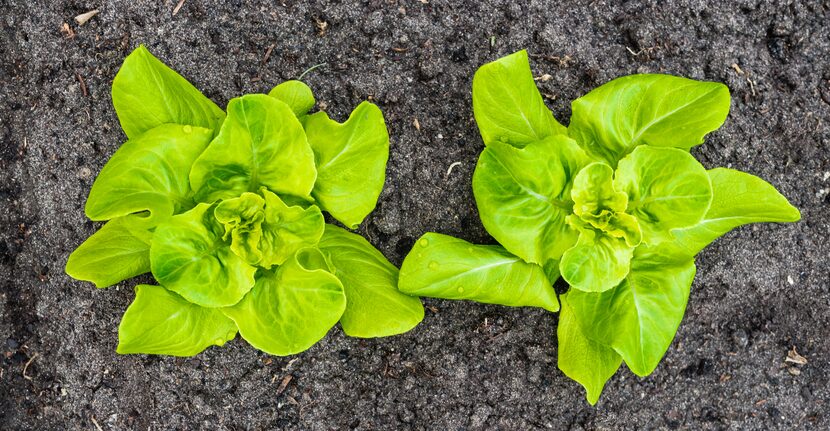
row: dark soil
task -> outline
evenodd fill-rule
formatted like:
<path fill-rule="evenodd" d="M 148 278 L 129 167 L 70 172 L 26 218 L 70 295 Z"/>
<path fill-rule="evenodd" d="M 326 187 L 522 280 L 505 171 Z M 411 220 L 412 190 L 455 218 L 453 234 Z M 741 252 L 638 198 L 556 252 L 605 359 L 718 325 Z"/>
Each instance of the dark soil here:
<path fill-rule="evenodd" d="M 186 1 L 174 17 L 175 0 L 111 0 L 83 27 L 71 18 L 101 4 L 88 1 L 0 0 L 0 429 L 570 429 L 830 429 L 830 73 L 830 3 L 826 1 L 692 1 L 609 4 L 599 1 L 450 2 L 443 0 L 373 0 L 356 2 Z M 338 328 L 311 350 L 292 358 L 268 357 L 239 339 L 190 359 L 115 355 L 118 321 L 133 297 L 134 280 L 104 291 L 71 279 L 62 272 L 68 253 L 99 227 L 85 219 L 82 206 L 96 173 L 124 140 L 111 104 L 110 84 L 124 57 L 141 42 L 221 105 L 244 92 L 264 92 L 314 65 L 326 63 L 305 77 L 327 110 L 341 120 L 362 100 L 370 98 L 383 108 L 393 142 L 386 187 L 376 210 L 360 230 L 396 264 L 424 231 L 438 231 L 481 243 L 492 242 L 478 220 L 470 180 L 482 144 L 471 113 L 470 84 L 477 66 L 524 47 L 533 55 L 534 75 L 550 74 L 552 79 L 539 83 L 558 119 L 567 124 L 570 100 L 615 77 L 638 72 L 662 72 L 727 83 L 733 93 L 732 111 L 724 127 L 693 152 L 707 167 L 728 166 L 759 175 L 779 188 L 804 214 L 799 224 L 747 226 L 725 236 L 701 254 L 686 317 L 664 360 L 652 376 L 642 379 L 623 369 L 611 380 L 596 409 L 585 403 L 582 389 L 556 369 L 555 315 L 544 311 L 431 300 L 424 323 L 407 335 L 377 340 L 347 339 Z M 810 362 L 792 367 L 783 361 L 793 345 Z M 65 22 L 75 35 L 68 39 L 60 30 Z"/>

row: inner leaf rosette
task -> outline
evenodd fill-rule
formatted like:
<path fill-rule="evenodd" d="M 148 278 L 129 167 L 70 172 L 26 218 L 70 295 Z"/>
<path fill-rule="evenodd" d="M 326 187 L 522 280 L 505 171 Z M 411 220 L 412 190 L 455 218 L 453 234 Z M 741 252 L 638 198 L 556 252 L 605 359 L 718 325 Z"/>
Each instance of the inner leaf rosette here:
<path fill-rule="evenodd" d="M 704 168 L 688 153 L 679 149 L 641 146 L 620 161 L 616 170 L 603 162 L 592 163 L 581 170 L 575 178 L 571 194 L 574 201 L 574 213 L 567 218 L 568 224 L 580 232 L 577 244 L 565 252 L 560 263 L 560 274 L 573 288 L 588 292 L 603 292 L 617 286 L 628 274 L 634 250 L 642 243 L 655 245 L 672 239 L 671 230 L 697 224 L 708 210 L 712 197 L 711 183 Z"/>

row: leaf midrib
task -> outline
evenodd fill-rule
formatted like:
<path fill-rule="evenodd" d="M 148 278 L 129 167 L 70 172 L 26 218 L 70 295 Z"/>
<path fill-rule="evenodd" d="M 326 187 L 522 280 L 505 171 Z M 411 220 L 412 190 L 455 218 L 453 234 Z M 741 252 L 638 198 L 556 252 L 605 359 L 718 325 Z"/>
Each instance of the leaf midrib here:
<path fill-rule="evenodd" d="M 258 171 L 256 142 L 255 144 L 251 131 L 251 127 L 248 118 L 246 105 L 241 100 L 240 105 L 241 120 L 244 124 L 244 126 L 249 138 L 251 153 L 251 168 L 248 191 L 251 192 L 256 192 L 258 184 Z"/>
<path fill-rule="evenodd" d="M 638 142 L 647 131 L 653 126 L 659 123 L 683 109 L 687 108 L 699 100 L 709 95 L 714 92 L 719 90 L 719 88 L 715 87 L 682 105 L 660 116 L 655 118 L 642 127 L 637 134 L 637 135 L 632 138 L 626 148 L 629 148 Z"/>
<path fill-rule="evenodd" d="M 457 279 L 464 276 L 475 273 L 485 270 L 505 265 L 511 265 L 518 262 L 520 260 L 517 258 L 515 259 L 506 259 L 485 265 L 476 267 L 476 268 L 470 270 L 464 271 L 450 277 L 444 278 L 443 281 L 445 282 Z"/>

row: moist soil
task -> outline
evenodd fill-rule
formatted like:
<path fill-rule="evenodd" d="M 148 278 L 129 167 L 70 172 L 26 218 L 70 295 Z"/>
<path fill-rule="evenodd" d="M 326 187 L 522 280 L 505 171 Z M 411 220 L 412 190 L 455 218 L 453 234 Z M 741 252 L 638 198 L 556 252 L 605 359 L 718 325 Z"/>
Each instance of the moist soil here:
<path fill-rule="evenodd" d="M 684 1 L 644 4 L 640 2 L 379 0 L 353 2 L 116 0 L 106 1 L 0 0 L 0 429 L 226 429 L 412 429 L 491 430 L 564 429 L 830 429 L 830 263 L 830 193 L 830 1 Z M 82 206 L 97 172 L 125 139 L 111 105 L 110 84 L 126 54 L 142 43 L 221 106 L 243 93 L 261 92 L 318 64 L 324 64 L 305 76 L 322 108 L 341 121 L 362 100 L 371 99 L 383 109 L 392 139 L 386 184 L 376 209 L 359 230 L 397 265 L 422 233 L 434 230 L 478 243 L 493 243 L 479 221 L 470 181 L 482 144 L 471 112 L 471 79 L 478 66 L 525 47 L 530 53 L 537 82 L 555 116 L 567 125 L 571 100 L 618 76 L 636 73 L 667 73 L 727 83 L 732 93 L 731 112 L 725 125 L 692 152 L 706 167 L 726 166 L 750 172 L 772 183 L 802 211 L 802 222 L 753 225 L 732 231 L 700 254 L 686 316 L 666 356 L 652 376 L 640 379 L 623 367 L 608 384 L 597 407 L 587 405 L 581 387 L 557 370 L 556 315 L 542 311 L 427 299 L 424 323 L 405 335 L 381 339 L 347 339 L 338 327 L 309 351 L 286 359 L 265 355 L 239 339 L 191 358 L 115 354 L 118 324 L 138 282 L 151 282 L 147 275 L 105 290 L 71 279 L 62 271 L 68 254 L 100 226 L 85 219 Z M 101 12 L 81 27 L 72 18 L 95 7 Z M 784 361 L 793 347 L 808 361 L 803 366 Z"/>

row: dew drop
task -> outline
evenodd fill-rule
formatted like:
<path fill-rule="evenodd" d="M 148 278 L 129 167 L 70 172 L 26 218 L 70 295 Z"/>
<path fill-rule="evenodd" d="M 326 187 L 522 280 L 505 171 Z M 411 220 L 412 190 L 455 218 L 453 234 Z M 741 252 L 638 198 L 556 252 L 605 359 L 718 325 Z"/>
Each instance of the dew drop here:
<path fill-rule="evenodd" d="M 458 287 L 457 289 L 458 293 L 462 293 L 464 292 L 464 288 L 462 287 Z"/>
<path fill-rule="evenodd" d="M 423 238 L 418 241 L 418 242 L 421 247 L 426 247 L 429 245 L 429 241 L 427 239 Z"/>
<path fill-rule="evenodd" d="M 431 262 L 430 262 L 428 266 L 429 268 L 434 270 L 438 268 L 439 266 L 439 264 L 437 262 L 433 261 Z"/>
<path fill-rule="evenodd" d="M 193 129 L 192 130 L 192 126 L 188 125 L 184 125 L 182 130 L 183 130 L 184 133 L 187 134 L 191 133 Z"/>

